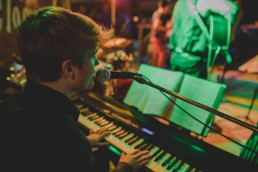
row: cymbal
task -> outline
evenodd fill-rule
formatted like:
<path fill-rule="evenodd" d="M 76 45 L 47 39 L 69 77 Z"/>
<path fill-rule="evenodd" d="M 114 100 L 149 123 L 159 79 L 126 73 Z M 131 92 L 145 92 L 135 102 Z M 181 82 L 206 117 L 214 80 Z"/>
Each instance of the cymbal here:
<path fill-rule="evenodd" d="M 256 56 L 252 58 L 238 68 L 239 71 L 250 73 L 258 73 L 258 55 L 256 55 Z"/>
<path fill-rule="evenodd" d="M 126 47 L 133 42 L 131 41 L 133 40 L 129 40 L 126 38 L 114 38 L 112 39 L 111 39 L 105 43 L 103 44 L 103 48 L 107 49 L 111 49 L 116 50 L 122 49 Z"/>

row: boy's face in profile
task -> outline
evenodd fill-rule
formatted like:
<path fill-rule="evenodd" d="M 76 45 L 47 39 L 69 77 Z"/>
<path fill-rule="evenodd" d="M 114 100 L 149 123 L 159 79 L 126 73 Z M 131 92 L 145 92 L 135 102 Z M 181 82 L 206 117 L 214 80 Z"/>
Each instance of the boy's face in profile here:
<path fill-rule="evenodd" d="M 85 55 L 83 59 L 83 63 L 81 68 L 77 67 L 76 68 L 76 79 L 73 86 L 75 91 L 80 91 L 86 89 L 91 89 L 94 85 L 95 67 L 96 66 L 100 63 L 99 62 L 96 56 L 97 50 L 97 48 L 94 49 L 89 51 L 85 54 Z"/>

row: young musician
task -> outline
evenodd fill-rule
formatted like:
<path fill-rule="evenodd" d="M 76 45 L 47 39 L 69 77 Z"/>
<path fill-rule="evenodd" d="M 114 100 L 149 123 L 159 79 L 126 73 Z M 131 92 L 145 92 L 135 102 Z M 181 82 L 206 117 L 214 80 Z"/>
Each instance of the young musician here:
<path fill-rule="evenodd" d="M 96 54 L 100 44 L 112 37 L 113 33 L 113 29 L 104 29 L 90 18 L 81 14 L 70 11 L 60 7 L 46 7 L 38 10 L 35 14 L 30 15 L 20 26 L 18 43 L 22 59 L 26 69 L 27 80 L 28 80 L 23 92 L 17 94 L 9 98 L 0 105 L 1 125 L 1 160 L 1 168 L 11 171 L 93 171 L 98 164 L 92 155 L 91 147 L 99 147 L 108 145 L 103 139 L 111 133 L 106 129 L 102 129 L 92 134 L 87 136 L 82 133 L 77 124 L 79 115 L 79 111 L 70 99 L 72 93 L 86 89 L 91 89 L 94 84 L 93 80 L 95 72 L 94 68 L 99 64 Z M 128 154 L 122 154 L 117 166 L 116 171 L 120 171 L 127 172 L 136 171 L 146 164 L 151 157 L 147 151 L 135 150 Z"/>

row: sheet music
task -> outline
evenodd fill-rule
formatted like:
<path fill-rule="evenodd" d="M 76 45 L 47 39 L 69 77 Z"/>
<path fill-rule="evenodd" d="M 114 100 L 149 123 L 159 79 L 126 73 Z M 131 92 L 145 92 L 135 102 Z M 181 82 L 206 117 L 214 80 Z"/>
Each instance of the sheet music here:
<path fill-rule="evenodd" d="M 185 74 L 184 79 L 180 88 L 179 94 L 187 98 L 212 108 L 217 109 L 223 97 L 223 94 L 226 87 L 225 85 L 198 78 Z M 175 106 L 172 112 L 171 116 L 170 121 L 177 124 L 198 134 L 202 134 L 205 127 L 204 125 L 200 123 L 184 112 L 176 106 Z M 212 125 L 211 120 L 213 119 L 213 115 L 209 112 L 191 104 L 180 99 L 176 99 L 176 103 L 182 108 L 200 121 L 208 125 Z M 205 136 L 208 133 L 204 133 Z"/>
<path fill-rule="evenodd" d="M 149 86 L 141 84 L 136 81 L 133 81 L 125 97 L 124 102 L 126 104 L 137 107 L 137 108 L 145 114 L 152 114 L 160 116 L 167 115 L 168 112 L 172 105 L 170 101 L 158 90 Z M 139 73 L 150 79 L 151 82 L 159 86 L 169 90 L 172 91 L 176 91 L 179 87 L 182 81 L 183 75 L 185 75 L 181 72 L 176 72 L 156 67 L 148 65 L 142 64 L 139 69 L 137 73 Z M 167 97 L 171 97 L 170 95 Z"/>

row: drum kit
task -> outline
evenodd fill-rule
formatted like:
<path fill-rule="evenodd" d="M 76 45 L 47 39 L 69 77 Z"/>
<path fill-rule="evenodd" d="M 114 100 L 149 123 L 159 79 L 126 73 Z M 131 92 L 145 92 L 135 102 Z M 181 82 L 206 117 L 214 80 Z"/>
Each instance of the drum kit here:
<path fill-rule="evenodd" d="M 128 67 L 129 67 L 127 63 L 131 63 L 133 61 L 133 57 L 132 53 L 127 54 L 126 49 L 132 42 L 133 41 L 126 38 L 114 38 L 112 39 L 100 46 L 100 48 L 98 56 L 99 60 L 103 61 L 105 63 L 110 67 L 112 66 L 112 70 L 115 70 L 126 71 Z"/>
<path fill-rule="evenodd" d="M 128 50 L 129 46 L 132 42 L 133 41 L 126 38 L 114 38 L 100 46 L 100 48 L 97 55 L 100 62 L 100 64 L 95 68 L 106 68 L 109 70 L 121 72 L 126 72 L 131 70 L 133 61 L 134 61 L 133 54 L 133 53 Z M 130 80 L 126 80 L 117 79 L 113 80 L 110 80 L 103 83 L 95 83 L 100 85 L 96 85 L 95 88 L 99 90 L 96 90 L 105 96 L 113 96 L 114 98 L 121 99 L 124 97 L 127 90 L 132 81 Z"/>

